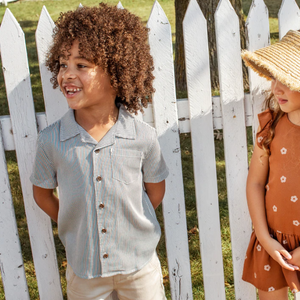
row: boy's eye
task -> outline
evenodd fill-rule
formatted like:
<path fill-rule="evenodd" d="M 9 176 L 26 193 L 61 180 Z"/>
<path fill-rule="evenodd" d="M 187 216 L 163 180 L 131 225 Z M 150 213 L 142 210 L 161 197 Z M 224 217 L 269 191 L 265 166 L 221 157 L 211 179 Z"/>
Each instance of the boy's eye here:
<path fill-rule="evenodd" d="M 67 67 L 66 64 L 62 63 L 61 62 L 59 66 L 61 67 L 59 68 L 66 68 Z"/>
<path fill-rule="evenodd" d="M 76 65 L 79 67 L 77 68 L 85 68 L 86 66 L 87 65 L 80 64 Z"/>

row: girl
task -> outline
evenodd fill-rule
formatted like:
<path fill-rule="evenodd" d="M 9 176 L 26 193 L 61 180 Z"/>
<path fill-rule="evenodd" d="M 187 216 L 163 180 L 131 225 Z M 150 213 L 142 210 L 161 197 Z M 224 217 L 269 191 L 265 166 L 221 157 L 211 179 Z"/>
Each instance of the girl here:
<path fill-rule="evenodd" d="M 243 280 L 252 283 L 258 290 L 260 300 L 288 300 L 288 286 L 295 294 L 300 288 L 300 187 L 300 149 L 299 145 L 300 137 L 300 70 L 299 66 L 300 50 L 300 32 L 290 30 L 280 42 L 253 52 L 245 51 L 241 54 L 245 63 L 260 75 L 272 81 L 271 88 L 271 95 L 265 101 L 266 110 L 258 116 L 260 125 L 258 131 L 254 150 L 247 180 L 247 199 L 250 214 L 254 228 L 246 255 L 243 274 Z"/>

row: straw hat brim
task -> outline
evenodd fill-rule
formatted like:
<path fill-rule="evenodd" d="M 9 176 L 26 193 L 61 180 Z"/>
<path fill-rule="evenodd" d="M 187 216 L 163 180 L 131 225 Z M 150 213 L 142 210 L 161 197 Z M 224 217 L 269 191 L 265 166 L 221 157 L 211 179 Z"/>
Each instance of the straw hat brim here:
<path fill-rule="evenodd" d="M 245 50 L 241 54 L 245 64 L 261 76 L 269 80 L 276 79 L 293 91 L 300 91 L 300 62 L 299 64 L 300 56 L 300 32 L 291 30 L 283 37 L 283 39 L 273 45 L 262 48 L 253 52 Z"/>

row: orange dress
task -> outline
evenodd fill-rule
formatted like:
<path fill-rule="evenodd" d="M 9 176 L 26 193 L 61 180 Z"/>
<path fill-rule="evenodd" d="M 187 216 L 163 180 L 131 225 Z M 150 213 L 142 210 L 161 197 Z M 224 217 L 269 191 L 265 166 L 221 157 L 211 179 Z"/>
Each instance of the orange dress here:
<path fill-rule="evenodd" d="M 269 167 L 269 174 L 268 181 L 265 188 L 266 189 L 265 200 L 266 214 L 270 235 L 280 243 L 287 251 L 291 251 L 300 246 L 300 126 L 295 125 L 289 121 L 286 113 L 279 121 L 275 129 L 275 134 L 270 146 Z M 244 264 L 243 279 L 252 284 L 257 288 L 264 291 L 275 291 L 287 286 L 294 292 L 300 291 L 300 271 L 290 271 L 283 268 L 266 252 L 257 239 L 253 230 L 248 248 Z M 258 115 L 261 129 L 257 136 L 257 144 L 261 149 L 261 141 L 265 137 L 272 120 L 271 111 L 267 110 Z"/>

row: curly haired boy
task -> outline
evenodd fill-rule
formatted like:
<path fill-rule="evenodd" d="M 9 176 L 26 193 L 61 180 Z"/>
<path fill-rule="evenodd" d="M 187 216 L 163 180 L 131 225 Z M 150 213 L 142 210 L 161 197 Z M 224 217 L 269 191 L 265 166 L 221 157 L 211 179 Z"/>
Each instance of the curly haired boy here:
<path fill-rule="evenodd" d="M 148 29 L 143 26 L 139 18 L 125 10 L 101 3 L 98 7 L 85 7 L 61 14 L 56 23 L 53 36 L 53 44 L 49 51 L 46 64 L 53 75 L 51 81 L 54 88 L 59 86 L 67 101 L 70 109 L 60 120 L 41 131 L 38 138 L 36 157 L 32 176 L 33 190 L 35 201 L 58 225 L 59 236 L 65 246 L 67 258 L 67 292 L 69 300 L 86 299 L 111 299 L 113 290 L 117 292 L 119 299 L 146 300 L 154 300 L 165 299 L 160 264 L 155 250 L 160 237 L 160 227 L 155 214 L 155 209 L 162 201 L 165 191 L 165 179 L 169 173 L 163 159 L 154 129 L 132 115 L 147 106 L 153 92 L 153 62 L 147 42 Z M 52 192 L 59 185 L 59 199 Z"/>

